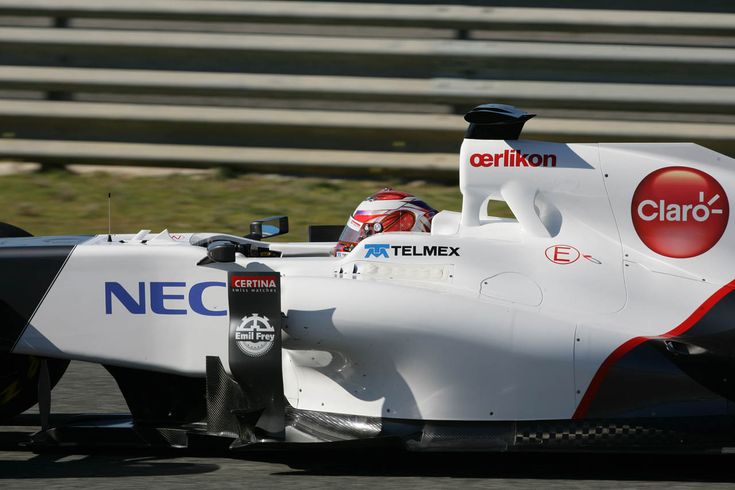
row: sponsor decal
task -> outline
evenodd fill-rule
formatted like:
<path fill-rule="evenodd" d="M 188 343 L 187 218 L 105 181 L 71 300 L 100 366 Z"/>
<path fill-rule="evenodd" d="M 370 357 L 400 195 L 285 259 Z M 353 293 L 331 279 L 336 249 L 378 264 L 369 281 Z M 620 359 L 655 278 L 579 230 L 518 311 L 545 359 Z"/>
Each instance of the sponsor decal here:
<path fill-rule="evenodd" d="M 237 406 L 246 407 L 253 418 L 243 430 L 253 436 L 251 431 L 254 425 L 269 438 L 283 439 L 285 409 L 283 388 L 281 339 L 282 321 L 280 277 L 278 272 L 260 272 L 240 270 L 228 272 L 229 329 L 227 350 L 229 367 L 232 376 L 243 389 L 247 398 Z"/>
<path fill-rule="evenodd" d="M 366 252 L 365 254 L 365 258 L 369 258 L 374 257 L 378 258 L 382 257 L 385 258 L 389 258 L 388 249 L 389 251 L 390 245 L 388 244 L 365 244 L 365 248 Z"/>
<path fill-rule="evenodd" d="M 545 252 L 547 259 L 556 264 L 567 265 L 576 262 L 581 256 L 580 252 L 574 247 L 567 245 L 553 245 L 555 246 L 548 247 Z"/>
<path fill-rule="evenodd" d="M 556 264 L 563 265 L 571 264 L 582 258 L 586 259 L 588 261 L 598 265 L 602 265 L 602 262 L 591 255 L 580 253 L 578 249 L 569 245 L 554 245 L 549 247 L 545 251 L 545 255 L 548 260 Z"/>
<path fill-rule="evenodd" d="M 365 244 L 365 258 L 390 258 L 391 255 L 395 257 L 401 256 L 404 257 L 460 257 L 460 247 L 442 246 L 419 246 L 401 245 L 379 244 Z"/>
<path fill-rule="evenodd" d="M 231 278 L 231 287 L 239 292 L 275 292 L 277 287 L 275 279 L 273 277 L 263 276 L 243 276 L 233 275 Z"/>
<path fill-rule="evenodd" d="M 557 163 L 557 155 L 553 154 L 523 153 L 517 150 L 506 149 L 501 153 L 476 153 L 471 155 L 469 161 L 471 166 L 476 167 L 556 167 Z"/>
<path fill-rule="evenodd" d="M 239 325 L 236 328 L 234 338 L 235 343 L 242 353 L 254 357 L 258 357 L 268 353 L 274 344 L 276 336 L 275 329 L 270 323 L 267 317 L 254 314 L 242 318 Z"/>
<path fill-rule="evenodd" d="M 641 240 L 648 248 L 661 255 L 674 258 L 685 258 L 694 257 L 708 251 L 719 241 L 727 226 L 729 215 L 729 201 L 723 188 L 713 177 L 704 172 L 693 168 L 676 166 L 663 168 L 651 173 L 640 182 L 634 193 L 631 206 L 632 219 L 635 230 Z"/>
<path fill-rule="evenodd" d="M 201 282 L 188 287 L 186 282 L 138 282 L 136 290 L 129 290 L 119 282 L 105 282 L 105 313 L 109 315 L 113 314 L 113 304 L 121 307 L 129 313 L 137 315 L 150 313 L 164 315 L 187 315 L 190 311 L 197 314 L 207 316 L 227 316 L 227 310 L 213 310 L 204 305 L 203 297 L 206 290 L 215 287 L 227 287 L 225 282 Z"/>

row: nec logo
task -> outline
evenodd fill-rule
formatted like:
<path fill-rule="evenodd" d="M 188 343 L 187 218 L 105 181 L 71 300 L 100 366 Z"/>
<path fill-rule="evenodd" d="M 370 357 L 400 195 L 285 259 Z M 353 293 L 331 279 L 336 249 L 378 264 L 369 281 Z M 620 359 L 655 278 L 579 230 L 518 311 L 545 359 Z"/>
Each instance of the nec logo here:
<path fill-rule="evenodd" d="M 206 316 L 227 316 L 227 310 L 213 310 L 206 307 L 203 303 L 203 297 L 206 290 L 213 287 L 227 287 L 225 282 L 205 282 L 197 283 L 188 288 L 186 282 L 150 282 L 146 288 L 146 282 L 138 282 L 137 292 L 129 292 L 124 286 L 117 282 L 105 282 L 105 313 L 110 316 L 113 312 L 113 297 L 118 301 L 116 302 L 130 313 L 138 315 L 147 313 L 147 306 L 150 306 L 150 313 L 165 315 L 184 315 L 188 314 L 187 306 L 195 313 Z"/>
<path fill-rule="evenodd" d="M 472 167 L 552 167 L 556 167 L 557 163 L 557 156 L 554 154 L 524 154 L 516 150 L 506 150 L 502 153 L 493 154 L 489 153 L 476 153 L 471 155 L 469 161 Z"/>
<path fill-rule="evenodd" d="M 390 258 L 390 251 L 393 256 L 415 257 L 460 257 L 459 253 L 460 247 L 442 246 L 427 246 L 419 247 L 415 246 L 382 244 L 365 244 L 366 253 L 364 258 Z"/>

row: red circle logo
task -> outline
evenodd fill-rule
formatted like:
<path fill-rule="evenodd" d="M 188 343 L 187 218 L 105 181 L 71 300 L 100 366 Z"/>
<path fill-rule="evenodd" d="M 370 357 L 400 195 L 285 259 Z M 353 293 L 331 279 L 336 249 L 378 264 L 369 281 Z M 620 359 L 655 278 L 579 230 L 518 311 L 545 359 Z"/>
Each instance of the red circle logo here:
<path fill-rule="evenodd" d="M 652 250 L 661 255 L 674 258 L 687 258 L 697 256 L 711 249 L 719 240 L 725 231 L 729 216 L 729 202 L 723 187 L 711 176 L 699 170 L 687 167 L 668 167 L 654 171 L 643 179 L 638 186 L 633 196 L 631 208 L 633 224 L 640 239 Z"/>

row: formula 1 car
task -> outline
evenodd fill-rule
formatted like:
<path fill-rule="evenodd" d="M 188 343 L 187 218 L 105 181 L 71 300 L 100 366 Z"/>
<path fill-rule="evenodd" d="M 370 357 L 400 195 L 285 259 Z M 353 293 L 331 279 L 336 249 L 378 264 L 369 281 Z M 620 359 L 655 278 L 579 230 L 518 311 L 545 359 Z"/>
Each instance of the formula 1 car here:
<path fill-rule="evenodd" d="M 150 233 L 79 236 L 32 237 L 7 224 L 0 240 L 0 353 L 0 417 L 7 420 L 39 400 L 46 444 L 65 444 L 102 439 L 187 448 L 217 440 L 232 449 L 291 447 L 313 443 L 396 444 L 409 450 L 568 451 L 723 451 L 735 444 L 735 280 L 727 265 L 735 259 L 735 227 L 729 227 L 729 191 L 735 190 L 735 160 L 691 143 L 571 144 L 518 140 L 523 124 L 534 115 L 503 105 L 481 105 L 464 116 L 470 124 L 459 157 L 462 212 L 440 211 L 433 219 L 430 233 L 377 233 L 363 240 L 342 257 L 333 256 L 334 240 L 303 243 L 269 242 L 267 238 L 288 231 L 286 216 L 254 221 L 247 237 L 210 233 Z M 132 414 L 128 421 L 111 424 L 82 420 L 55 427 L 48 426 L 49 392 L 70 359 L 104 364 L 117 382 Z M 488 216 L 490 200 L 506 201 L 516 219 Z"/>

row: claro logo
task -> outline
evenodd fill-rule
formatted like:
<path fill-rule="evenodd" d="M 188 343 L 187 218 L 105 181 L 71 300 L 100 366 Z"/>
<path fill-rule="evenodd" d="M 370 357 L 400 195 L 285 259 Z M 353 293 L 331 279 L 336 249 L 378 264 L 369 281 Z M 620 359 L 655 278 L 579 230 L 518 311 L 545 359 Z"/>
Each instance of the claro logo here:
<path fill-rule="evenodd" d="M 476 167 L 556 167 L 557 163 L 557 156 L 554 154 L 522 153 L 516 150 L 506 150 L 501 153 L 476 153 L 471 155 L 469 160 L 471 166 Z"/>
<path fill-rule="evenodd" d="M 634 193 L 631 208 L 633 224 L 640 239 L 652 250 L 661 255 L 674 258 L 687 258 L 699 255 L 709 250 L 719 241 L 727 226 L 729 214 L 729 204 L 727 196 L 721 185 L 707 173 L 688 167 L 667 167 L 653 172 L 643 179 Z"/>

